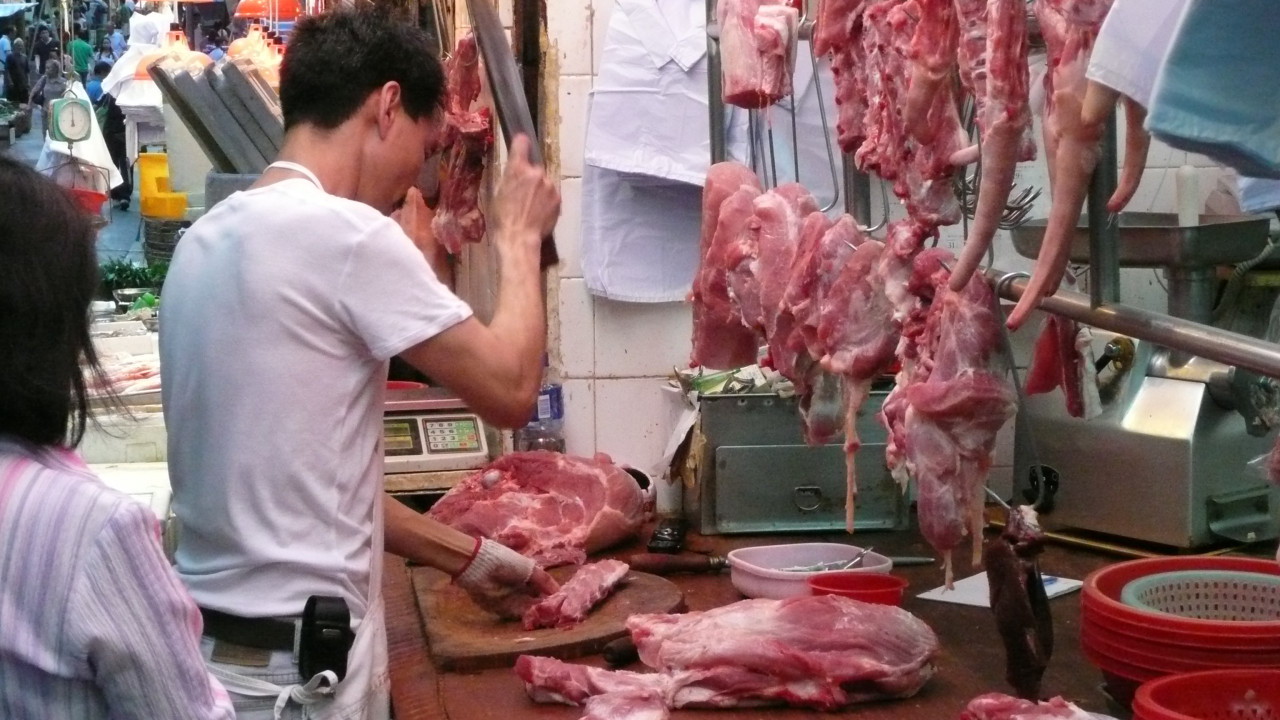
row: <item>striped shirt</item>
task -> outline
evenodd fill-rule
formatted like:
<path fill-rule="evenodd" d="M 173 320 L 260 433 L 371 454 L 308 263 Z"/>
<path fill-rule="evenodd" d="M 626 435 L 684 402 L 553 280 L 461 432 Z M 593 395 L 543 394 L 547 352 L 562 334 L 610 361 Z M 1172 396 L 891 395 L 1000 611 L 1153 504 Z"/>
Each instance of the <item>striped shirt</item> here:
<path fill-rule="evenodd" d="M 201 624 L 198 609 L 163 556 L 159 540 L 159 524 L 151 510 L 102 484 L 70 450 L 37 450 L 0 435 L 0 718 L 167 718 L 234 718 L 231 704 L 223 687 L 207 673 L 199 651 Z"/>

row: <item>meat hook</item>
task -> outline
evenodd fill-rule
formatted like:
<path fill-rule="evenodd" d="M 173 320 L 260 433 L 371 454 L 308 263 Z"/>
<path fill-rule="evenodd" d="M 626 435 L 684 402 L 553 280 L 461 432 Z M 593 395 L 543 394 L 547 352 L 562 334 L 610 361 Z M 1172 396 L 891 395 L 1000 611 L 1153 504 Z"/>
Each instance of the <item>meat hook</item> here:
<path fill-rule="evenodd" d="M 856 223 L 858 231 L 868 234 L 874 233 L 884 228 L 887 224 L 890 213 L 890 204 L 886 184 L 882 178 L 880 183 L 880 192 L 882 199 L 882 207 L 883 213 L 880 222 L 872 226 L 864 226 Z"/>
<path fill-rule="evenodd" d="M 1030 506 L 1038 511 L 1047 498 L 1047 483 L 1043 475 L 1035 435 L 1027 410 L 1027 396 L 1019 374 L 1004 311 L 1000 303 L 1000 295 L 1006 291 L 1010 283 L 1019 278 L 1030 279 L 1029 272 L 1010 272 L 1001 277 L 995 284 L 992 302 L 996 316 L 1000 320 L 999 325 L 1002 344 L 1008 363 L 1018 401 L 1017 421 L 1021 426 L 1026 439 L 1031 460 L 1032 470 L 1037 482 L 1037 498 Z"/>
<path fill-rule="evenodd" d="M 813 71 L 812 81 L 817 99 L 819 113 L 825 141 L 825 145 L 832 182 L 833 196 L 830 203 L 820 208 L 821 212 L 826 213 L 837 205 L 841 197 L 841 184 L 832 143 L 831 133 L 825 108 L 821 85 L 818 59 L 815 52 L 812 39 L 808 42 Z M 793 96 L 793 112 L 792 119 L 794 130 L 795 123 L 794 100 Z"/>

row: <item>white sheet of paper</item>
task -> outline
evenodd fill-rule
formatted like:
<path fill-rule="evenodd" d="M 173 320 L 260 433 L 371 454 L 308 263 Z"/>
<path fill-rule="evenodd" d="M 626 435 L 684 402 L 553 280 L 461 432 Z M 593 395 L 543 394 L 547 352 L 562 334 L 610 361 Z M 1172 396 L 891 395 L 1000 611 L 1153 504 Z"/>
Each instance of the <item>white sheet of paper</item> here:
<path fill-rule="evenodd" d="M 989 607 L 989 588 L 985 571 L 955 582 L 954 589 L 949 591 L 943 586 L 921 593 L 918 598 L 981 607 Z M 1047 575 L 1042 575 L 1048 599 L 1051 599 L 1077 590 L 1083 585 L 1082 581 Z"/>

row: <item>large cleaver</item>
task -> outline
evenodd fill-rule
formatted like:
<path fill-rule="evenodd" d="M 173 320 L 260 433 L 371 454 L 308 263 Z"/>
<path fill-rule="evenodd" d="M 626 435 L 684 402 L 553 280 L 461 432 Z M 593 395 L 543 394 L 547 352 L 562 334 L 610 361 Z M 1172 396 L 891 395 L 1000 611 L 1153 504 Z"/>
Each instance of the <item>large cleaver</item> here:
<path fill-rule="evenodd" d="M 531 161 L 538 165 L 543 163 L 535 125 L 524 94 L 523 85 L 515 63 L 514 53 L 508 42 L 492 0 L 466 0 L 478 46 L 495 103 L 495 108 L 507 146 L 517 134 L 526 134 L 531 140 Z M 543 269 L 558 264 L 559 260 L 553 236 L 548 235 L 542 241 L 540 264 Z"/>

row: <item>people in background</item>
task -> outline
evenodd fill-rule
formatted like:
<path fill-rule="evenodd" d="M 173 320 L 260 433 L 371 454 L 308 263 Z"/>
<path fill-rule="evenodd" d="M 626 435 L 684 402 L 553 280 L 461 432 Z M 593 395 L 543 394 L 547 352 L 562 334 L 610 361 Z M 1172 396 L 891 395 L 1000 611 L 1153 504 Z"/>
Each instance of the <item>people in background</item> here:
<path fill-rule="evenodd" d="M 77 31 L 76 38 L 68 45 L 68 51 L 72 59 L 73 70 L 81 80 L 87 80 L 89 72 L 93 62 L 94 51 L 89 42 L 89 33 L 85 28 Z"/>
<path fill-rule="evenodd" d="M 50 120 L 50 109 L 52 101 L 62 97 L 66 92 L 68 85 L 66 79 L 63 75 L 61 63 L 56 60 L 49 60 L 45 65 L 45 71 L 36 82 L 31 91 L 31 102 L 41 108 L 43 133 L 47 136 Z"/>
<path fill-rule="evenodd" d="M 198 610 L 164 556 L 159 540 L 159 522 L 149 507 L 104 485 L 74 451 L 89 423 L 89 378 L 99 387 L 106 385 L 90 335 L 89 305 L 98 286 L 95 234 L 88 216 L 60 186 L 13 158 L 0 156 L 0 329 L 0 549 L 0 609 L 0 718 L 179 718 L 225 720 L 235 717 L 226 691 L 208 673 L 199 655 Z"/>
<path fill-rule="evenodd" d="M 33 57 L 36 61 L 35 72 L 44 74 L 46 63 L 51 59 L 56 59 L 57 53 L 57 44 L 49 28 L 42 25 L 37 31 L 35 41 L 32 49 Z"/>
<path fill-rule="evenodd" d="M 3 29 L 0 33 L 0 67 L 6 61 L 13 48 L 13 41 L 16 35 L 16 31 L 11 25 Z"/>
<path fill-rule="evenodd" d="M 100 62 L 94 69 L 95 80 L 90 83 L 89 93 L 94 102 L 99 125 L 112 161 L 123 179 L 122 184 L 111 189 L 110 198 L 120 210 L 127 210 L 130 204 L 133 188 L 133 176 L 126 149 L 126 137 L 125 116 L 112 95 L 101 90 L 101 82 L 110 72 L 111 66 Z M 96 96 L 93 88 L 96 84 Z"/>
<path fill-rule="evenodd" d="M 98 50 L 93 57 L 93 67 L 100 63 L 105 63 L 109 66 L 115 63 L 116 57 L 109 37 L 104 36 L 100 42 Z"/>
<path fill-rule="evenodd" d="M 30 96 L 30 64 L 25 52 L 25 45 L 22 39 L 18 38 L 12 41 L 12 50 L 4 62 L 3 70 L 5 98 L 11 102 L 21 104 L 29 102 Z"/>
<path fill-rule="evenodd" d="M 107 28 L 107 36 L 109 40 L 114 57 L 117 60 L 124 55 L 127 48 L 126 40 L 119 27 L 112 23 L 108 23 Z"/>
<path fill-rule="evenodd" d="M 183 525 L 176 556 L 178 571 L 204 612 L 206 657 L 232 695 L 242 720 L 272 719 L 272 699 L 284 701 L 286 717 L 387 718 L 388 663 L 381 578 L 384 550 L 448 573 L 476 602 L 507 612 L 557 588 L 555 582 L 530 559 L 492 540 L 480 540 L 421 515 L 385 494 L 382 476 L 382 399 L 390 358 L 398 355 L 464 400 L 481 418 L 508 427 L 526 423 L 536 398 L 546 333 L 539 287 L 539 245 L 559 215 L 559 196 L 543 169 L 529 164 L 530 139 L 517 135 L 488 213 L 501 274 L 492 320 L 485 324 L 437 278 L 429 262 L 436 249 L 426 205 L 413 185 L 442 130 L 443 72 L 425 32 L 382 11 L 344 8 L 299 20 L 279 73 L 285 135 L 279 156 L 251 188 L 221 201 L 188 228 L 176 248 L 164 286 L 165 331 L 159 335 L 174 511 Z M 347 659 L 344 677 L 333 663 L 301 668 L 294 653 L 293 623 L 314 596 L 338 597 L 350 610 L 354 638 L 335 649 Z M 280 454 L 279 444 L 304 428 L 309 452 Z M 257 653 L 257 663 L 215 649 L 249 642 Z"/>
<path fill-rule="evenodd" d="M 134 5 L 132 0 L 126 0 L 126 2 L 120 4 L 116 13 L 116 22 L 118 27 L 123 29 L 126 38 L 129 31 L 129 23 L 134 11 Z"/>
<path fill-rule="evenodd" d="M 102 82 L 109 73 L 111 68 L 111 64 L 104 61 L 99 61 L 95 63 L 92 75 L 86 84 L 85 88 L 90 100 L 96 105 L 103 94 L 102 86 Z"/>

